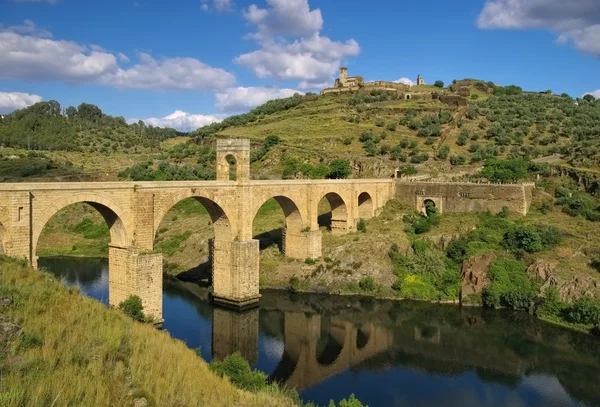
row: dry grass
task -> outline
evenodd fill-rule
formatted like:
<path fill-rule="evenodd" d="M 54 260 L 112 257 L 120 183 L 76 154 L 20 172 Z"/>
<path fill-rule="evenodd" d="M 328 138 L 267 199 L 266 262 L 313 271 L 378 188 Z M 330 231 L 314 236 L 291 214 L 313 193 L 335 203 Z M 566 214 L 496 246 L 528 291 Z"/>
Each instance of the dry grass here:
<path fill-rule="evenodd" d="M 118 311 L 108 309 L 94 300 L 82 297 L 77 291 L 68 289 L 48 274 L 37 272 L 5 258 L 0 258 L 0 295 L 11 295 L 15 301 L 14 306 L 2 309 L 3 317 L 23 327 L 23 334 L 9 346 L 8 352 L 0 352 L 0 403 L 3 407 L 24 406 L 131 406 L 135 397 L 146 397 L 152 406 L 292 406 L 292 402 L 271 388 L 268 393 L 252 394 L 237 389 L 226 380 L 218 378 L 209 371 L 208 365 L 182 342 L 172 339 L 167 333 L 132 321 Z"/>

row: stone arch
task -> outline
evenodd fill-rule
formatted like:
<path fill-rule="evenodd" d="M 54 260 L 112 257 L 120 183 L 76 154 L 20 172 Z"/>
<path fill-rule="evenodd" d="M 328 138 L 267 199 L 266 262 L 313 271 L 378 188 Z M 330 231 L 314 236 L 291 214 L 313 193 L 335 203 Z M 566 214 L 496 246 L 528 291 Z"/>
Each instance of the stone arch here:
<path fill-rule="evenodd" d="M 373 201 L 370 194 L 367 192 L 362 192 L 358 197 L 358 210 L 359 218 L 368 219 L 372 218 L 374 215 L 374 208 Z"/>
<path fill-rule="evenodd" d="M 254 212 L 251 225 L 254 236 L 254 223 L 257 217 L 261 207 L 271 199 L 275 200 L 282 210 L 285 220 L 285 225 L 284 229 L 278 228 L 268 231 L 263 231 L 258 235 L 252 237 L 259 240 L 261 249 L 263 249 L 275 243 L 279 248 L 279 250 L 288 256 L 293 257 L 297 257 L 296 246 L 297 242 L 294 242 L 294 236 L 300 236 L 304 226 L 304 221 L 300 210 L 297 204 L 289 197 L 283 195 L 279 195 L 265 200 Z"/>
<path fill-rule="evenodd" d="M 232 157 L 236 163 L 236 181 L 247 181 L 250 177 L 249 169 L 250 161 L 249 155 L 250 151 L 250 142 L 246 139 L 217 139 L 216 164 L 216 177 L 218 181 L 230 181 L 230 165 L 228 159 Z"/>
<path fill-rule="evenodd" d="M 322 319 L 321 334 L 317 346 L 317 351 L 316 358 L 319 365 L 324 366 L 329 366 L 335 364 L 343 352 L 346 345 L 345 341 L 346 337 L 346 324 L 336 324 L 335 322 Z"/>
<path fill-rule="evenodd" d="M 294 233 L 298 233 L 302 231 L 304 223 L 302 217 L 299 207 L 296 204 L 292 199 L 286 196 L 282 195 L 271 197 L 265 200 L 255 211 L 252 219 L 255 219 L 260 209 L 269 199 L 273 199 L 279 204 L 283 211 L 285 217 L 286 225 L 287 230 Z"/>
<path fill-rule="evenodd" d="M 0 223 L 0 254 L 5 254 L 5 246 L 7 239 L 7 233 L 2 223 Z"/>
<path fill-rule="evenodd" d="M 405 96 L 405 100 L 411 100 L 412 96 L 410 94 L 406 94 Z"/>
<path fill-rule="evenodd" d="M 232 181 L 238 180 L 240 175 L 239 170 L 238 160 L 235 155 L 230 153 L 222 157 L 223 162 L 222 163 L 223 168 L 227 169 L 227 180 Z"/>
<path fill-rule="evenodd" d="M 123 210 L 108 198 L 95 194 L 86 193 L 82 195 L 71 195 L 53 202 L 34 219 L 32 234 L 32 240 L 31 255 L 35 256 L 40 235 L 48 221 L 61 210 L 72 204 L 81 203 L 85 203 L 91 206 L 99 212 L 104 219 L 109 228 L 111 240 L 111 245 L 122 247 L 126 247 L 130 246 L 132 241 L 131 228 L 126 225 L 127 218 Z"/>
<path fill-rule="evenodd" d="M 329 192 L 322 197 L 319 202 L 324 198 L 327 200 L 331 208 L 331 221 L 330 226 L 328 229 L 335 233 L 342 233 L 348 230 L 348 221 L 349 217 L 348 212 L 348 208 L 343 198 L 338 194 L 334 192 Z"/>
<path fill-rule="evenodd" d="M 425 215 L 429 215 L 428 208 L 430 207 L 437 208 L 435 201 L 432 199 L 425 199 L 423 202 L 423 210 Z"/>
<path fill-rule="evenodd" d="M 235 236 L 234 230 L 230 221 L 230 218 L 225 211 L 218 203 L 211 199 L 198 194 L 192 191 L 191 191 L 173 196 L 166 205 L 164 205 L 155 213 L 154 220 L 154 233 L 155 235 L 161 222 L 170 209 L 171 209 L 178 203 L 189 198 L 193 198 L 203 205 L 206 209 L 212 221 L 214 229 L 215 240 L 231 241 Z"/>
<path fill-rule="evenodd" d="M 426 203 L 431 202 L 433 203 L 439 215 L 443 212 L 443 197 L 437 196 L 418 195 L 416 202 L 416 210 L 423 215 L 427 215 L 426 208 Z"/>

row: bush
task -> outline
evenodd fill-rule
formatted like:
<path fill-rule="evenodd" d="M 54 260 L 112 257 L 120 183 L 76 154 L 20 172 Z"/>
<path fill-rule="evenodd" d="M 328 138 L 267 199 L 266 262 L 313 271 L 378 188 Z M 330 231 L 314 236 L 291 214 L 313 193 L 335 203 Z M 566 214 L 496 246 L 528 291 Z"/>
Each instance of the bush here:
<path fill-rule="evenodd" d="M 359 286 L 362 291 L 369 292 L 375 291 L 377 287 L 377 285 L 373 277 L 369 276 L 365 277 L 359 281 Z"/>
<path fill-rule="evenodd" d="M 251 370 L 249 363 L 243 357 L 239 352 L 236 352 L 231 355 L 225 357 L 223 361 L 219 361 L 213 360 L 209 365 L 211 370 L 218 376 L 228 376 L 231 382 L 239 388 L 253 392 L 257 392 L 263 389 L 267 386 L 267 376 L 262 372 L 255 370 Z"/>
<path fill-rule="evenodd" d="M 564 305 L 560 298 L 559 292 L 556 287 L 549 287 L 546 291 L 539 309 L 540 314 L 547 316 L 553 316 L 557 317 L 560 316 L 564 309 Z"/>
<path fill-rule="evenodd" d="M 563 239 L 562 232 L 554 226 L 532 226 L 527 225 L 523 226 L 516 226 L 504 234 L 503 243 L 504 247 L 510 250 L 517 251 L 521 250 L 530 253 L 539 252 L 553 247 L 561 243 Z"/>
<path fill-rule="evenodd" d="M 357 229 L 359 232 L 366 233 L 367 231 L 366 223 L 364 219 L 361 218 L 358 222 L 357 225 Z"/>
<path fill-rule="evenodd" d="M 352 144 L 352 138 L 348 137 L 349 138 L 345 138 L 343 141 L 344 146 L 345 145 L 349 145 Z"/>
<path fill-rule="evenodd" d="M 140 297 L 136 295 L 130 295 L 128 298 L 119 304 L 118 308 L 122 311 L 127 315 L 136 321 L 140 321 L 141 322 L 145 321 L 145 317 L 143 311 L 143 306 L 142 301 Z"/>
<path fill-rule="evenodd" d="M 362 404 L 354 395 L 355 394 L 351 394 L 349 398 L 347 400 L 345 399 L 340 400 L 338 407 L 369 407 L 367 406 Z M 328 407 L 336 407 L 335 402 L 331 399 Z"/>
<path fill-rule="evenodd" d="M 434 84 L 435 87 L 442 88 L 444 87 L 444 82 L 440 80 L 436 80 Z"/>
<path fill-rule="evenodd" d="M 441 146 L 437 153 L 437 158 L 444 160 L 448 158 L 450 152 L 450 148 L 448 145 L 444 145 L 442 146 Z"/>
<path fill-rule="evenodd" d="M 448 246 L 446 252 L 447 257 L 454 261 L 454 262 L 458 264 L 462 264 L 466 260 L 468 251 L 468 246 L 466 240 L 461 238 L 457 240 L 452 241 Z"/>
<path fill-rule="evenodd" d="M 456 166 L 460 165 L 464 165 L 466 162 L 466 157 L 465 157 L 461 155 L 453 155 L 451 156 L 450 157 L 450 161 L 451 165 Z"/>
<path fill-rule="evenodd" d="M 289 280 L 287 289 L 291 292 L 295 292 L 299 291 L 300 287 L 300 281 L 298 277 L 296 276 L 292 276 Z M 311 263 L 306 263 L 309 264 Z"/>
<path fill-rule="evenodd" d="M 485 306 L 490 307 L 505 307 L 513 309 L 518 309 L 529 310 L 533 306 L 537 293 L 537 289 L 527 276 L 525 270 L 524 264 L 519 261 L 508 259 L 502 259 L 491 264 L 488 272 L 491 282 L 489 286 L 485 288 L 482 294 L 482 301 Z"/>
<path fill-rule="evenodd" d="M 315 260 L 311 258 L 306 258 L 305 260 L 305 264 L 310 265 L 314 265 L 316 264 L 316 260 Z"/>
<path fill-rule="evenodd" d="M 588 324 L 596 325 L 600 324 L 600 301 L 589 296 L 585 296 L 576 300 L 564 309 L 563 314 L 566 321 L 573 323 L 590 325 Z"/>
<path fill-rule="evenodd" d="M 329 173 L 326 178 L 335 179 L 343 179 L 348 177 L 352 172 L 349 161 L 344 159 L 336 159 L 331 161 L 329 165 Z"/>
<path fill-rule="evenodd" d="M 595 269 L 595 270 L 600 272 L 600 257 L 597 257 L 591 261 L 591 267 Z"/>

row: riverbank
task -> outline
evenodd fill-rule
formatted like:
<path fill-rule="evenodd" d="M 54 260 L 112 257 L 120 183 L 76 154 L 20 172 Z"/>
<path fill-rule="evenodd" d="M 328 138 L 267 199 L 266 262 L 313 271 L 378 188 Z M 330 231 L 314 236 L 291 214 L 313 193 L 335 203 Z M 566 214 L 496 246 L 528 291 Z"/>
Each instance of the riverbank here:
<path fill-rule="evenodd" d="M 68 405 L 111 406 L 147 405 L 151 406 L 196 405 L 223 406 L 294 406 L 293 401 L 269 387 L 267 391 L 255 394 L 239 390 L 225 379 L 218 378 L 209 370 L 208 365 L 182 342 L 171 338 L 167 332 L 158 331 L 150 326 L 133 322 L 119 311 L 108 309 L 97 301 L 82 296 L 77 289 L 69 289 L 50 275 L 32 270 L 16 260 L 0 257 L 0 323 L 3 329 L 0 339 L 0 364 L 2 368 L 2 380 L 0 384 L 0 405 L 8 407 L 17 406 L 64 406 Z"/>

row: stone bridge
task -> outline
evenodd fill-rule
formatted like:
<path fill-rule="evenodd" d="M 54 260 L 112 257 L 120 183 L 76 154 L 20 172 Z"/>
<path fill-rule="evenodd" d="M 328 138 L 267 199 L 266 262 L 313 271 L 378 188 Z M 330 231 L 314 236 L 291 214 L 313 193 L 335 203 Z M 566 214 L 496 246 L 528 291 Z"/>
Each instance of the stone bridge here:
<path fill-rule="evenodd" d="M 360 180 L 288 180 L 258 181 L 250 179 L 250 145 L 248 140 L 217 140 L 217 181 L 148 182 L 10 183 L 0 184 L 0 253 L 25 258 L 35 267 L 38 240 L 45 225 L 60 210 L 72 204 L 84 202 L 95 208 L 102 215 L 110 229 L 109 260 L 109 303 L 115 305 L 134 294 L 141 298 L 146 312 L 158 320 L 162 319 L 162 254 L 153 252 L 154 238 L 162 219 L 175 204 L 187 198 L 194 198 L 206 207 L 214 225 L 214 238 L 211 242 L 211 256 L 213 271 L 213 292 L 215 301 L 228 305 L 243 306 L 257 302 L 259 298 L 259 241 L 252 238 L 253 220 L 260 207 L 269 199 L 275 199 L 283 210 L 286 222 L 283 238 L 284 254 L 292 259 L 321 258 L 321 233 L 318 222 L 318 204 L 325 197 L 332 209 L 331 232 L 340 234 L 354 231 L 358 220 L 376 216 L 389 199 L 396 197 L 420 210 L 429 199 L 443 211 L 468 211 L 486 209 L 498 210 L 507 205 L 517 213 L 526 213 L 531 199 L 531 188 L 522 185 L 502 186 L 463 184 L 404 183 L 393 179 Z"/>

